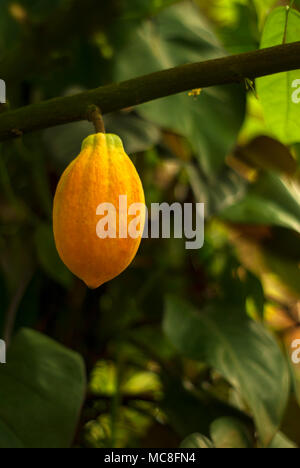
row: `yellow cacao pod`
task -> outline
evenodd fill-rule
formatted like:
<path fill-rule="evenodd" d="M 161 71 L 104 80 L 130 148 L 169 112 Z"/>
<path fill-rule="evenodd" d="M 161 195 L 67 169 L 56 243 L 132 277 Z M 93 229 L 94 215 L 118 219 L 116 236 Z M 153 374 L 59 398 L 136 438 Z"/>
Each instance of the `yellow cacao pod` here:
<path fill-rule="evenodd" d="M 117 276 L 126 269 L 135 257 L 141 241 L 145 220 L 145 200 L 142 184 L 136 169 L 124 150 L 121 139 L 115 135 L 98 133 L 88 137 L 84 140 L 80 154 L 69 166 L 63 174 L 58 185 L 54 200 L 53 219 L 54 238 L 58 252 L 62 260 L 68 268 L 91 288 L 96 288 Z M 111 204 L 115 209 L 115 219 L 116 237 L 99 237 L 97 229 L 99 225 L 99 207 L 104 204 Z M 134 237 L 129 235 L 124 236 L 131 218 L 128 214 L 129 207 L 136 203 L 141 204 L 138 234 Z M 120 209 L 120 195 L 123 199 L 123 210 Z M 124 197 L 128 199 L 124 206 Z M 108 215 L 108 222 L 113 221 Z M 110 217 L 114 214 L 112 210 Z"/>

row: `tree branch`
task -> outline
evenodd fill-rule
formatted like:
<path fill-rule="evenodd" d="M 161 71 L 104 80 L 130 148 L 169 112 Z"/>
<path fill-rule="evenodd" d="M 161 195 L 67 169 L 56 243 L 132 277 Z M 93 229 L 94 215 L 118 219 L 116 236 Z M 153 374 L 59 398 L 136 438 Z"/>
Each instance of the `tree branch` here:
<path fill-rule="evenodd" d="M 241 83 L 246 78 L 252 79 L 281 72 L 300 69 L 300 42 L 282 45 L 256 51 L 193 64 L 184 65 L 175 68 L 154 73 L 117 84 L 109 85 L 68 97 L 58 98 L 6 112 L 0 115 L 0 141 L 7 140 L 29 132 L 76 121 L 88 119 L 88 109 L 91 104 L 100 107 L 103 114 L 116 111 L 189 90 L 195 88 L 201 88 L 232 83 Z"/>

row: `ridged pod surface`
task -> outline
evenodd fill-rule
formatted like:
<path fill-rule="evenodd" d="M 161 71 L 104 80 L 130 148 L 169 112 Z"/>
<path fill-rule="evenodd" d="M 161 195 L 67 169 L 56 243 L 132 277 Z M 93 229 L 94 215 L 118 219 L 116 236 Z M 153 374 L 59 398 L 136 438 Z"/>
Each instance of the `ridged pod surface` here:
<path fill-rule="evenodd" d="M 131 204 L 139 203 L 145 206 L 144 192 L 140 178 L 132 162 L 125 152 L 120 138 L 115 135 L 98 133 L 88 137 L 84 140 L 80 154 L 67 168 L 60 179 L 54 199 L 53 216 L 53 225 L 55 241 L 58 252 L 62 260 L 68 268 L 91 288 L 96 288 L 117 276 L 126 269 L 135 257 L 141 241 L 141 234 L 136 238 L 120 238 L 119 233 L 127 228 L 127 222 L 123 211 L 119 212 L 119 195 L 127 195 L 127 209 Z M 103 203 L 112 204 L 116 209 L 116 238 L 100 238 L 97 232 L 97 226 L 100 218 L 97 209 Z M 139 228 L 143 231 L 145 219 L 145 208 L 141 213 Z M 130 221 L 135 216 L 128 216 L 128 225 Z"/>

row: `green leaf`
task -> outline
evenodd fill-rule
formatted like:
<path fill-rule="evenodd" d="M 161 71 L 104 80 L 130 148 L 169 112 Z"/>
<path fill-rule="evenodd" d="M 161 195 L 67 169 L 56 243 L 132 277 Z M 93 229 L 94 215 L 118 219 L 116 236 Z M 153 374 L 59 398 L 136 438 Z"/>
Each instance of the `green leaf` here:
<path fill-rule="evenodd" d="M 102 360 L 97 363 L 93 371 L 91 376 L 90 389 L 94 394 L 99 394 L 111 396 L 116 392 L 116 384 L 117 380 L 116 373 L 116 367 L 114 363 Z"/>
<path fill-rule="evenodd" d="M 132 395 L 147 394 L 156 393 L 160 391 L 160 381 L 156 373 L 149 372 L 145 371 L 143 372 L 141 371 L 139 372 L 134 368 L 130 370 L 128 368 L 128 375 L 124 376 L 124 381 L 122 384 L 121 389 L 123 393 Z"/>
<path fill-rule="evenodd" d="M 62 262 L 56 250 L 52 228 L 46 224 L 40 224 L 35 234 L 35 239 L 38 258 L 41 265 L 45 272 L 54 280 L 60 284 L 65 287 L 69 287 L 72 281 L 72 275 Z"/>
<path fill-rule="evenodd" d="M 290 386 L 289 372 L 284 357 L 275 341 L 260 324 L 256 323 L 238 311 L 218 305 L 212 306 L 200 313 L 191 306 L 183 301 L 170 297 L 167 302 L 167 306 L 164 321 L 164 329 L 167 336 L 178 351 L 191 358 L 202 361 L 213 367 L 239 391 L 251 410 L 254 418 L 263 444 L 268 445 L 277 431 L 282 419 L 286 405 Z"/>
<path fill-rule="evenodd" d="M 206 448 L 214 448 L 213 443 L 206 437 L 200 434 L 195 433 L 186 438 L 181 444 L 180 447 L 181 449 L 192 448 L 197 448 L 201 449 Z"/>
<path fill-rule="evenodd" d="M 211 428 L 211 437 L 216 448 L 252 448 L 253 442 L 251 439 L 250 434 L 247 428 L 241 422 L 236 419 L 230 418 L 220 418 L 212 423 Z"/>
<path fill-rule="evenodd" d="M 297 70 L 288 72 L 276 74 L 258 79 L 256 83 L 258 95 L 262 103 L 267 124 L 278 139 L 287 144 L 295 143 L 300 141 L 300 103 L 293 102 L 293 97 L 299 86 L 300 70 Z M 261 48 L 265 48 L 275 46 L 283 43 L 287 16 L 287 8 L 281 7 L 274 10 L 268 17 L 264 30 L 261 44 Z M 288 17 L 287 33 L 286 38 L 287 43 L 298 41 L 300 36 L 300 13 L 295 10 L 290 10 Z"/>
<path fill-rule="evenodd" d="M 203 91 L 197 100 L 185 93 L 144 104 L 138 108 L 138 112 L 151 121 L 164 128 L 172 130 L 188 138 L 204 172 L 211 176 L 221 167 L 228 152 L 234 144 L 243 121 L 245 113 L 245 92 L 243 88 L 237 85 L 211 88 Z M 200 15 L 199 11 L 189 2 L 185 2 L 164 10 L 159 16 L 145 22 L 132 33 L 130 40 L 116 57 L 115 78 L 118 81 L 127 79 L 190 62 L 194 62 L 225 55 L 214 35 Z"/>
<path fill-rule="evenodd" d="M 85 373 L 83 361 L 80 356 L 58 344 L 44 335 L 29 329 L 22 329 L 15 337 L 8 351 L 7 364 L 0 367 L 0 448 L 69 448 L 73 440 L 85 392 Z"/>
<path fill-rule="evenodd" d="M 230 206 L 241 201 L 247 192 L 247 182 L 243 179 L 234 171 L 231 168 L 224 166 L 218 175 L 213 180 L 208 180 L 201 172 L 195 164 L 188 164 L 185 166 L 194 195 L 197 202 L 205 203 L 205 208 L 206 216 L 209 217 L 223 211 Z"/>
<path fill-rule="evenodd" d="M 268 448 L 275 449 L 294 449 L 298 448 L 296 444 L 295 444 L 284 435 L 284 434 L 280 432 L 276 434 L 276 435 L 272 441 L 272 442 Z"/>
<path fill-rule="evenodd" d="M 300 231 L 300 190 L 298 185 L 292 181 L 282 179 L 274 174 L 268 173 L 259 178 L 257 182 L 251 186 L 247 195 L 239 202 L 225 209 L 221 214 L 222 219 L 235 223 L 239 223 L 269 225 L 285 227 L 294 230 L 299 233 Z"/>

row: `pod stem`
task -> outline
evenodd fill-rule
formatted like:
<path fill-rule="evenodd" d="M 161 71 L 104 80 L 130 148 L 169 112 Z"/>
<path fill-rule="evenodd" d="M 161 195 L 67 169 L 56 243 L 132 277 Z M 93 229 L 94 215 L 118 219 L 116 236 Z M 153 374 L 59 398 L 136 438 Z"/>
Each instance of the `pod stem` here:
<path fill-rule="evenodd" d="M 97 106 L 94 105 L 89 107 L 88 112 L 88 120 L 93 123 L 96 133 L 106 133 L 103 117 L 101 111 Z"/>

